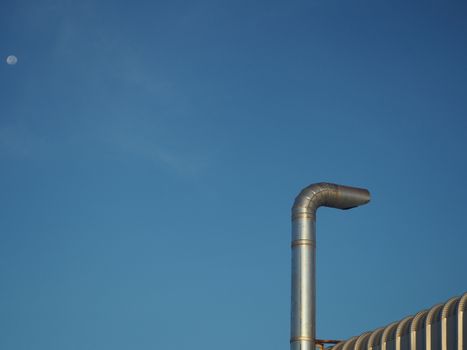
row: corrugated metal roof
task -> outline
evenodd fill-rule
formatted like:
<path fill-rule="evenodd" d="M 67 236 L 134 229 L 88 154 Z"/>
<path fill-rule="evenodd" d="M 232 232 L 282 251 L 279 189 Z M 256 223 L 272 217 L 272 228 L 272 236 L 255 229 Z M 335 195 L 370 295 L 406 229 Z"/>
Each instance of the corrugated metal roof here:
<path fill-rule="evenodd" d="M 467 349 L 467 322 L 465 318 L 467 303 L 467 292 L 461 296 L 452 298 L 443 304 L 438 304 L 427 310 L 422 311 L 413 316 L 409 316 L 399 321 L 352 338 L 337 344 L 331 349 L 336 350 L 463 350 Z"/>

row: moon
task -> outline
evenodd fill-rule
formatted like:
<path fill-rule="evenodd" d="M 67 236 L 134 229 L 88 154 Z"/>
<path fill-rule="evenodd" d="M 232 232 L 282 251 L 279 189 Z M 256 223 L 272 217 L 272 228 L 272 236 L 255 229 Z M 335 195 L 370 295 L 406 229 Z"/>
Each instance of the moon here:
<path fill-rule="evenodd" d="M 13 55 L 9 55 L 6 59 L 6 63 L 10 65 L 15 65 L 18 61 L 17 57 Z"/>

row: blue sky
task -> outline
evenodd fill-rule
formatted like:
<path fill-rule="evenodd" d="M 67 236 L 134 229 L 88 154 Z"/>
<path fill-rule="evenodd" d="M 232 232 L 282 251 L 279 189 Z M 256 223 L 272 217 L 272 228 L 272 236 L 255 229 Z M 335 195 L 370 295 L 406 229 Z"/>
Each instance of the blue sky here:
<path fill-rule="evenodd" d="M 0 328 L 1 349 L 219 349 L 283 349 L 289 347 L 290 271 L 290 207 L 299 190 L 311 183 L 325 181 L 368 188 L 372 194 L 371 204 L 347 212 L 321 208 L 318 214 L 318 337 L 343 339 L 380 327 L 467 291 L 467 233 L 465 226 L 467 163 L 467 4 L 461 1 L 160 1 L 20 0 L 3 3 L 0 15 Z M 8 54 L 18 57 L 17 65 L 6 64 Z"/>

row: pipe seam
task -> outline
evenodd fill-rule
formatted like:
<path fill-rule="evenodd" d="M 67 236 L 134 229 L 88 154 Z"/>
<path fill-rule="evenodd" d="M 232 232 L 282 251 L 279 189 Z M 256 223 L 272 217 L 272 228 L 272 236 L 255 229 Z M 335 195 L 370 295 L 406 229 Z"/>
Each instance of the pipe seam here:
<path fill-rule="evenodd" d="M 316 242 L 315 240 L 307 239 L 300 239 L 292 241 L 291 246 L 293 248 L 299 246 L 311 246 L 315 248 L 316 248 Z"/>
<path fill-rule="evenodd" d="M 295 337 L 291 337 L 290 342 L 291 343 L 301 341 L 314 341 L 315 339 L 311 337 L 305 336 L 293 336 Z"/>

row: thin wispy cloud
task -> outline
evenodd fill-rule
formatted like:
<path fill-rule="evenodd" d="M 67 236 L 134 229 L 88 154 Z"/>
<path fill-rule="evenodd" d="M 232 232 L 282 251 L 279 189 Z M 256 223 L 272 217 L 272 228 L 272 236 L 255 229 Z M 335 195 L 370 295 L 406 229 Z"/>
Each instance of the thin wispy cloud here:
<path fill-rule="evenodd" d="M 109 148 L 129 157 L 137 157 L 161 166 L 170 171 L 183 176 L 200 176 L 210 164 L 210 151 L 196 148 L 196 135 L 190 140 L 180 136 L 183 127 L 174 125 L 173 115 L 182 115 L 192 119 L 192 102 L 180 76 L 173 76 L 164 67 L 163 60 L 158 61 L 157 39 L 151 47 L 140 46 L 122 29 L 115 26 L 115 21 L 109 20 L 95 2 L 85 0 L 81 2 L 46 0 L 31 9 L 27 17 L 29 30 L 47 33 L 48 40 L 44 44 L 49 45 L 48 58 L 42 57 L 53 68 L 46 80 L 51 85 L 49 90 L 39 89 L 39 81 L 31 81 L 27 94 L 44 94 L 44 99 L 50 99 L 50 110 L 54 110 L 56 101 L 61 100 L 64 104 L 52 117 L 44 121 L 38 129 L 31 126 L 0 126 L 0 154 L 18 157 L 38 155 L 37 150 L 42 150 L 40 154 L 61 157 L 67 149 L 75 150 L 92 145 L 96 152 Z M 65 74 L 73 91 L 60 97 L 63 87 L 61 83 Z M 185 15 L 177 19 L 181 25 L 194 15 L 188 10 Z M 155 104 L 160 109 L 155 112 L 151 110 Z M 60 133 L 50 133 L 57 128 L 61 129 Z M 156 116 L 160 111 L 165 120 Z M 171 123 L 168 128 L 164 127 L 165 122 Z M 32 109 L 28 114 L 36 114 Z M 46 135 L 47 143 L 43 140 Z"/>
<path fill-rule="evenodd" d="M 167 170 L 183 177 L 197 177 L 204 173 L 208 167 L 210 162 L 208 154 L 202 154 L 193 150 L 180 150 L 181 147 L 177 147 L 177 150 L 164 145 L 156 140 L 163 139 L 156 135 L 150 137 L 141 132 L 117 128 L 113 127 L 103 131 L 102 139 L 108 147 L 126 157 L 139 158 L 161 166 Z"/>
<path fill-rule="evenodd" d="M 0 156 L 18 158 L 22 158 L 31 156 L 35 150 L 40 149 L 43 145 L 43 140 L 42 140 L 34 135 L 28 130 L 26 128 L 12 125 L 8 126 L 0 126 Z"/>

